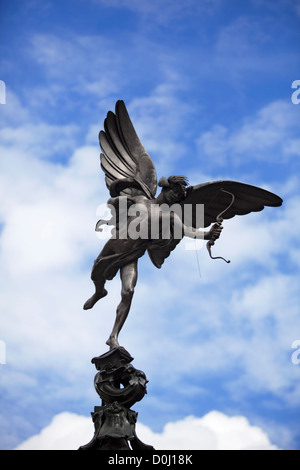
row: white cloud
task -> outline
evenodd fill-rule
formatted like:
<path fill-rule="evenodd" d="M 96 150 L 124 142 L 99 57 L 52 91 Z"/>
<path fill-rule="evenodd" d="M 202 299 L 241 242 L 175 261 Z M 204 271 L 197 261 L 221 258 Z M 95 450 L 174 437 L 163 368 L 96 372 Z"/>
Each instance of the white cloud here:
<path fill-rule="evenodd" d="M 93 291 L 93 285 L 89 278 L 92 262 L 102 247 L 94 233 L 97 205 L 107 199 L 107 193 L 99 163 L 99 148 L 95 146 L 69 147 L 65 155 L 67 164 L 63 165 L 40 158 L 40 149 L 47 144 L 51 153 L 51 136 L 56 138 L 56 147 L 58 138 L 64 139 L 64 127 L 55 126 L 55 136 L 52 127 L 42 123 L 36 128 L 30 120 L 23 125 L 18 122 L 14 132 L 6 133 L 6 140 L 1 144 L 0 177 L 0 219 L 1 223 L 0 246 L 1 295 L 0 299 L 2 316 L 1 323 L 1 338 L 7 345 L 7 361 L 11 367 L 4 369 L 3 379 L 7 387 L 11 385 L 17 372 L 21 373 L 22 383 L 26 383 L 26 375 L 30 376 L 29 369 L 37 371 L 44 367 L 49 358 L 49 367 L 55 369 L 57 374 L 64 376 L 63 370 L 74 352 L 91 347 L 90 356 L 97 354 L 96 345 L 105 343 L 109 333 L 103 325 L 97 332 L 92 325 L 102 318 L 82 311 L 83 304 Z M 70 139 L 75 139 L 76 128 L 70 128 Z M 113 301 L 114 289 L 112 285 L 112 293 L 106 305 Z M 22 148 L 23 136 L 27 136 L 26 147 Z M 12 125 L 7 115 L 7 126 Z M 80 370 L 80 359 L 75 365 Z"/>
<path fill-rule="evenodd" d="M 285 47 L 276 48 L 272 37 L 270 42 L 263 18 L 222 18 L 223 28 L 205 13 L 223 1 L 179 2 L 156 0 L 152 2 L 102 0 L 101 5 L 126 7 L 135 11 L 128 24 L 132 29 L 111 30 L 109 22 L 104 26 L 113 34 L 78 35 L 69 28 L 61 34 L 37 34 L 23 45 L 24 59 L 30 69 L 32 58 L 39 79 L 20 83 L 20 99 L 7 86 L 7 104 L 1 108 L 0 216 L 1 230 L 0 270 L 1 276 L 1 339 L 6 342 L 7 364 L 1 378 L 10 401 L 21 393 L 25 402 L 36 405 L 36 393 L 47 370 L 47 407 L 76 397 L 83 403 L 92 388 L 93 369 L 90 358 L 103 352 L 120 296 L 119 278 L 108 285 L 109 295 L 87 313 L 81 306 L 93 290 L 90 274 L 91 265 L 102 245 L 95 236 L 96 207 L 108 198 L 99 164 L 97 135 L 105 114 L 119 97 L 124 97 L 143 142 L 153 156 L 161 177 L 178 168 L 177 156 L 182 156 L 182 169 L 194 164 L 190 144 L 196 127 L 213 118 L 212 100 L 220 98 L 220 80 L 234 92 L 237 119 L 248 100 L 246 87 L 252 82 L 253 107 L 259 98 L 255 93 L 273 73 L 284 75 L 290 57 Z M 298 269 L 300 265 L 298 201 L 294 195 L 299 185 L 296 171 L 282 209 L 268 209 L 262 213 L 224 222 L 224 232 L 212 251 L 232 260 L 230 265 L 209 259 L 205 249 L 199 252 L 201 279 L 198 273 L 196 255 L 179 246 L 158 272 L 146 257 L 140 263 L 138 286 L 129 317 L 121 334 L 121 341 L 135 357 L 149 377 L 157 407 L 176 407 L 175 403 L 158 402 L 160 387 L 181 384 L 183 375 L 189 380 L 197 369 L 200 379 L 181 393 L 190 395 L 190 408 L 199 406 L 194 398 L 210 390 L 205 375 L 219 379 L 225 371 L 224 388 L 237 403 L 242 396 L 252 399 L 259 392 L 270 393 L 283 404 L 299 405 L 299 371 L 290 361 L 292 339 L 298 339 L 299 319 Z M 225 121 L 218 122 L 199 137 L 199 151 L 208 157 L 199 164 L 206 172 L 208 161 L 214 162 L 216 172 L 230 160 L 237 169 L 243 161 L 256 163 L 268 161 L 270 165 L 279 154 L 285 164 L 299 160 L 299 143 L 294 131 L 298 123 L 298 107 L 291 104 L 289 83 L 286 102 L 276 101 L 238 122 L 233 130 Z M 151 33 L 156 25 L 179 17 L 184 19 L 162 33 L 167 41 L 160 41 Z M 187 16 L 197 12 L 191 33 L 195 40 L 185 47 Z M 209 443 L 214 446 L 214 432 L 201 420 Z M 227 98 L 215 106 L 216 112 L 225 112 L 230 94 Z M 172 48 L 178 30 L 183 41 Z M 207 115 L 198 108 L 206 104 L 209 108 Z M 169 428 L 158 439 L 172 435 Z M 48 123 L 37 118 L 39 110 Z M 176 386 L 177 398 L 182 389 Z M 24 414 L 24 420 L 35 419 Z M 149 430 L 154 440 L 158 437 Z M 212 95 L 215 86 L 219 91 Z M 204 28 L 197 28 L 202 21 Z"/>
<path fill-rule="evenodd" d="M 17 127 L 3 127 L 0 131 L 0 136 L 2 145 L 10 145 L 12 141 L 16 147 L 18 146 L 20 152 L 28 152 L 29 148 L 34 155 L 38 155 L 41 158 L 57 154 L 64 156 L 75 146 L 76 140 L 76 134 L 78 130 L 77 126 L 73 125 L 57 126 L 59 125 L 51 125 L 43 123 L 30 123 Z"/>
<path fill-rule="evenodd" d="M 189 416 L 179 421 L 167 423 L 161 433 L 155 433 L 148 427 L 140 423 L 136 425 L 137 436 L 145 443 L 151 445 L 157 450 L 277 450 L 276 446 L 271 443 L 266 433 L 260 427 L 252 426 L 244 416 L 236 416 L 230 417 L 218 411 L 213 411 L 200 418 Z M 43 429 L 39 434 L 31 437 L 19 445 L 15 450 L 76 450 L 82 445 L 87 444 L 93 436 L 94 432 L 91 418 L 65 412 L 54 417 L 50 424 Z"/>
<path fill-rule="evenodd" d="M 214 125 L 212 129 L 205 132 L 198 138 L 197 142 L 199 153 L 214 157 L 212 161 L 216 162 L 216 157 L 219 164 L 226 165 L 228 161 L 232 159 L 235 163 L 241 165 L 246 160 L 246 162 L 258 160 L 274 161 L 274 154 L 286 161 L 299 155 L 295 134 L 296 124 L 298 120 L 298 113 L 295 106 L 291 106 L 289 102 L 279 100 L 274 102 L 270 103 L 258 111 L 256 115 L 249 118 L 236 129 L 231 131 L 223 125 L 219 123 Z"/>
<path fill-rule="evenodd" d="M 108 194 L 99 165 L 99 148 L 91 145 L 69 148 L 65 165 L 52 163 L 38 157 L 44 141 L 50 144 L 53 135 L 63 140 L 65 134 L 72 140 L 77 129 L 38 125 L 40 135 L 36 136 L 34 127 L 30 121 L 22 126 L 18 121 L 18 132 L 6 132 L 2 146 L 0 215 L 3 226 L 1 234 L 1 310 L 3 314 L 1 337 L 7 344 L 7 360 L 11 367 L 5 370 L 4 383 L 8 390 L 13 387 L 17 377 L 28 392 L 28 401 L 35 385 L 31 380 L 32 373 L 36 382 L 40 371 L 47 367 L 50 379 L 52 372 L 64 382 L 59 391 L 54 388 L 49 391 L 52 399 L 68 397 L 72 388 L 72 397 L 90 394 L 77 383 L 92 383 L 86 365 L 94 355 L 101 354 L 113 323 L 115 310 L 120 298 L 120 285 L 118 279 L 109 284 L 109 295 L 90 312 L 83 312 L 82 305 L 94 290 L 89 277 L 92 262 L 102 247 L 94 233 L 97 205 L 107 200 Z M 201 365 L 201 374 L 219 372 L 239 364 L 242 370 L 236 379 L 224 384 L 232 395 L 256 390 L 271 392 L 292 404 L 298 403 L 296 369 L 291 366 L 286 345 L 290 346 L 298 322 L 294 307 L 297 301 L 296 280 L 289 282 L 291 278 L 277 275 L 279 251 L 288 258 L 297 249 L 298 217 L 298 199 L 293 195 L 299 184 L 289 183 L 289 196 L 282 209 L 267 209 L 263 213 L 225 221 L 222 237 L 215 245 L 214 253 L 233 259 L 230 267 L 221 261 L 211 261 L 204 249 L 199 253 L 202 275 L 200 280 L 197 271 L 195 253 L 186 251 L 180 244 L 159 272 L 146 257 L 140 262 L 139 280 L 131 312 L 120 337 L 122 343 L 133 355 L 139 350 L 138 360 L 154 387 L 158 383 L 163 386 L 180 383 L 183 374 L 188 375 Z M 148 98 L 130 102 L 134 120 L 150 148 L 154 150 L 156 143 L 150 139 L 152 135 L 163 135 L 162 128 L 169 130 L 169 138 L 163 142 L 167 149 L 180 126 L 178 117 L 168 121 L 178 106 L 173 87 L 165 85 L 156 88 Z M 275 321 L 276 329 L 262 336 L 263 320 L 268 314 Z M 277 303 L 271 298 L 272 285 L 276 285 Z M 199 392 L 199 387 L 188 390 L 195 397 Z M 161 120 L 155 120 L 156 110 L 160 108 Z M 26 151 L 20 152 L 25 137 Z M 286 311 L 281 318 L 279 306 Z M 264 291 L 269 293 L 263 304 Z M 206 436 L 211 435 L 211 430 L 205 429 Z M 252 337 L 247 337 L 246 325 Z M 254 273 L 253 264 L 260 269 Z M 277 348 L 274 355 L 274 340 Z"/>
<path fill-rule="evenodd" d="M 28 111 L 21 103 L 19 97 L 8 88 L 6 92 L 6 105 L 1 107 L 0 120 L 1 128 L 7 125 L 8 121 L 11 125 L 15 125 L 22 124 L 29 119 L 29 115 Z"/>
<path fill-rule="evenodd" d="M 19 276 L 34 271 L 43 270 L 76 264 L 83 254 L 82 247 L 87 257 L 91 254 L 88 244 L 89 234 L 94 226 L 96 205 L 101 197 L 101 186 L 97 179 L 99 175 L 98 149 L 94 147 L 82 147 L 74 152 L 67 167 L 47 163 L 32 157 L 27 153 L 19 156 L 17 149 L 7 151 L 3 149 L 4 157 L 1 165 L 3 170 L 0 178 L 3 182 L 2 189 L 4 198 L 0 204 L 0 213 L 5 224 L 1 236 L 2 254 L 2 266 Z M 87 208 L 87 201 L 91 202 L 91 206 Z"/>
<path fill-rule="evenodd" d="M 54 417 L 50 424 L 43 429 L 39 434 L 30 438 L 16 448 L 16 450 L 77 450 L 79 446 L 88 442 L 93 435 L 93 425 L 91 419 L 83 416 L 79 416 L 71 413 L 65 412 Z"/>
<path fill-rule="evenodd" d="M 16 362 L 22 348 L 23 359 L 21 369 L 34 362 L 36 370 L 51 356 L 51 367 L 63 375 L 65 365 L 74 353 L 73 341 L 92 355 L 99 353 L 93 350 L 99 344 L 105 344 L 119 299 L 119 279 L 109 284 L 109 296 L 88 313 L 82 311 L 83 302 L 93 291 L 93 285 L 89 278 L 92 259 L 96 257 L 102 245 L 93 234 L 97 205 L 108 197 L 99 165 L 99 149 L 93 146 L 84 146 L 74 150 L 65 166 L 52 164 L 36 157 L 36 149 L 31 155 L 31 146 L 35 136 L 29 137 L 27 153 L 19 153 L 23 133 L 16 133 L 3 149 L 7 158 L 2 160 L 1 176 L 3 192 L 7 199 L 1 199 L 0 211 L 4 225 L 1 235 L 1 268 L 3 275 L 2 311 L 7 313 L 3 322 L 3 340 L 9 340 L 14 351 L 7 354 Z M 267 209 L 262 213 L 225 221 L 222 237 L 214 246 L 214 254 L 220 254 L 233 260 L 229 266 L 221 261 L 211 261 L 204 249 L 199 252 L 202 278 L 198 275 L 195 253 L 184 251 L 184 245 L 180 244 L 167 260 L 161 271 L 156 270 L 147 258 L 142 261 L 136 293 L 131 311 L 121 336 L 129 350 L 140 350 L 139 359 L 147 371 L 153 375 L 155 381 L 166 377 L 166 369 L 175 364 L 174 381 L 179 380 L 182 373 L 191 371 L 197 363 L 205 364 L 205 370 L 219 370 L 239 360 L 244 366 L 243 383 L 251 388 L 251 379 L 259 382 L 261 388 L 281 393 L 294 379 L 292 371 L 285 372 L 283 361 L 267 363 L 272 360 L 272 353 L 266 354 L 260 368 L 255 367 L 257 357 L 249 352 L 254 344 L 256 351 L 271 350 L 272 337 L 261 338 L 258 333 L 261 326 L 260 310 L 265 286 L 275 281 L 274 272 L 278 267 L 277 253 L 290 257 L 290 245 L 297 249 L 297 199 L 290 196 L 282 209 Z M 294 329 L 295 313 L 290 307 L 291 299 L 296 299 L 292 283 L 282 284 L 279 277 L 277 291 L 283 306 L 286 302 L 285 326 L 272 309 L 271 295 L 267 307 L 285 333 L 281 340 L 276 329 L 276 340 L 282 346 L 286 340 L 288 345 Z M 166 92 L 157 89 L 151 98 L 138 102 L 145 111 L 146 121 L 138 120 L 141 130 L 154 127 L 152 106 L 160 106 Z M 241 333 L 237 336 L 240 318 L 249 324 L 255 336 L 251 342 Z M 149 361 L 149 350 L 144 341 L 151 338 L 155 341 L 155 358 Z M 226 329 L 228 314 L 233 324 L 236 340 L 232 345 L 232 332 Z M 262 381 L 266 367 L 274 373 L 274 381 Z M 186 357 L 185 349 L 193 344 L 193 361 Z M 254 264 L 263 272 L 254 279 L 252 269 Z M 177 105 L 176 100 L 171 100 L 168 107 L 170 115 Z M 132 111 L 137 114 L 138 103 L 132 101 Z M 238 304 L 247 314 L 238 314 Z M 173 310 L 180 312 L 170 322 Z M 227 299 L 225 309 L 223 303 L 224 294 Z"/>
<path fill-rule="evenodd" d="M 289 196 L 282 208 L 268 208 L 261 213 L 225 221 L 222 235 L 214 247 L 214 253 L 231 259 L 230 266 L 219 260 L 211 261 L 205 249 L 198 251 L 201 273 L 199 277 L 195 252 L 185 251 L 183 241 L 166 261 L 161 271 L 151 270 L 151 264 L 147 274 L 148 284 L 144 283 L 145 270 L 141 272 L 134 307 L 126 326 L 126 337 L 138 352 L 141 363 L 146 363 L 150 348 L 156 351 L 146 368 L 150 376 L 166 385 L 170 378 L 168 371 L 172 362 L 174 371 L 172 375 L 173 387 L 179 381 L 182 373 L 188 374 L 202 366 L 198 374 L 204 375 L 209 371 L 219 371 L 230 370 L 238 365 L 240 372 L 234 379 L 229 371 L 228 379 L 224 382 L 235 398 L 240 393 L 245 396 L 251 389 L 251 393 L 272 392 L 290 405 L 295 404 L 299 382 L 296 368 L 292 366 L 290 345 L 300 329 L 298 284 L 299 280 L 298 259 L 293 260 L 291 247 L 299 247 L 298 234 L 300 227 L 297 220 L 298 198 Z M 151 338 L 151 347 L 143 344 L 145 338 Z M 134 329 L 133 320 L 140 331 L 139 336 Z M 285 272 L 286 262 L 293 271 Z M 138 318 L 131 319 L 135 312 L 140 312 Z M 145 297 L 149 300 L 140 310 Z M 157 292 L 156 297 L 151 294 Z"/>
<path fill-rule="evenodd" d="M 128 103 L 128 108 L 135 127 L 140 138 L 155 163 L 158 178 L 174 174 L 174 168 L 180 158 L 181 158 L 189 151 L 180 137 L 185 119 L 191 111 L 190 105 L 184 103 L 176 96 L 179 90 L 185 86 L 181 81 L 180 77 L 176 76 L 167 81 L 157 86 L 149 96 L 135 99 L 130 103 Z"/>

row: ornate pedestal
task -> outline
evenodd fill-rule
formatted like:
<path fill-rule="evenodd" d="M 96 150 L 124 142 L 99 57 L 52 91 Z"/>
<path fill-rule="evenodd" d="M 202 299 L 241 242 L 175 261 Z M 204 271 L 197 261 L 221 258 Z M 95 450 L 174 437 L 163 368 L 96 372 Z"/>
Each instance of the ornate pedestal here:
<path fill-rule="evenodd" d="M 79 450 L 153 450 L 153 447 L 145 444 L 138 439 L 135 430 L 135 426 L 138 414 L 129 408 L 135 403 L 143 398 L 146 393 L 147 378 L 143 372 L 134 368 L 131 363 L 133 359 L 127 351 L 122 347 L 118 347 L 98 357 L 93 358 L 92 361 L 99 372 L 96 374 L 94 382 L 95 388 L 102 401 L 102 406 L 95 406 L 93 414 L 91 413 L 95 428 L 94 437 L 89 443 L 80 447 Z"/>

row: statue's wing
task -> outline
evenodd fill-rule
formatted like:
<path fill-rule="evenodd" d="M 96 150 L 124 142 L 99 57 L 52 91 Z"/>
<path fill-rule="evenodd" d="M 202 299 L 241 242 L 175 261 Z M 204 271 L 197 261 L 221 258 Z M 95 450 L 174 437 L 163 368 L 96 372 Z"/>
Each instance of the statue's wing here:
<path fill-rule="evenodd" d="M 180 215 L 185 225 L 196 228 L 202 228 L 207 227 L 216 222 L 217 216 L 221 214 L 223 219 L 229 219 L 237 215 L 242 215 L 263 210 L 265 206 L 277 207 L 282 205 L 282 199 L 278 196 L 266 190 L 246 184 L 234 181 L 216 181 L 189 187 L 187 196 L 181 204 L 182 210 Z M 172 238 L 162 245 L 159 241 L 152 241 L 147 250 L 151 260 L 156 267 L 160 268 L 166 259 L 181 240 Z M 204 210 L 204 217 L 197 217 L 197 204 L 201 204 Z"/>
<path fill-rule="evenodd" d="M 123 101 L 119 100 L 116 104 L 115 114 L 109 111 L 104 122 L 104 132 L 102 129 L 99 134 L 99 141 L 102 152 L 100 156 L 101 166 L 105 174 L 105 178 L 106 184 L 112 195 L 120 194 L 125 195 L 131 195 L 143 194 L 150 198 L 154 198 L 157 188 L 157 177 L 155 167 L 148 153 L 140 142 Z"/>
<path fill-rule="evenodd" d="M 215 181 L 188 187 L 188 195 L 182 203 L 184 210 L 183 212 L 185 217 L 184 221 L 185 225 L 191 226 L 195 228 L 207 227 L 216 221 L 216 217 L 223 211 L 225 211 L 222 215 L 222 219 L 229 219 L 237 215 L 243 215 L 263 210 L 265 206 L 277 207 L 282 205 L 282 199 L 278 196 L 264 189 L 250 185 L 234 181 Z M 196 211 L 196 204 L 204 204 L 204 222 L 202 226 L 200 219 L 197 222 Z M 190 218 L 189 211 L 185 209 L 191 204 L 193 210 Z M 232 198 L 231 194 L 235 197 L 231 206 L 230 205 Z M 224 191 L 228 191 L 230 194 Z M 230 207 L 226 210 L 229 205 Z"/>

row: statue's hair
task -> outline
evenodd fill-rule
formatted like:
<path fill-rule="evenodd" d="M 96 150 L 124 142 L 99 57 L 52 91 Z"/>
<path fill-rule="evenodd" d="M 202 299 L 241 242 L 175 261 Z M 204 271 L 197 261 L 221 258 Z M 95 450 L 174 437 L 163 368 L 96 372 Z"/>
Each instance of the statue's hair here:
<path fill-rule="evenodd" d="M 159 186 L 163 188 L 168 188 L 178 184 L 185 187 L 189 184 L 188 181 L 188 180 L 185 176 L 179 175 L 173 175 L 168 178 L 164 177 L 160 178 L 158 185 Z"/>

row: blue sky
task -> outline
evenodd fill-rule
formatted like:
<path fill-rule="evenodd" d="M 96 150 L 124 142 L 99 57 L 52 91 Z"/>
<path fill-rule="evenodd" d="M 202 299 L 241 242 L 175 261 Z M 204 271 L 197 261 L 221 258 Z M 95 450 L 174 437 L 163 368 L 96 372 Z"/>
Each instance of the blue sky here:
<path fill-rule="evenodd" d="M 216 244 L 214 252 L 232 260 L 230 265 L 209 259 L 206 250 L 189 250 L 183 241 L 158 271 L 145 256 L 140 262 L 138 287 L 130 315 L 120 336 L 120 342 L 135 357 L 134 366 L 144 370 L 149 380 L 147 397 L 134 406 L 143 425 L 160 434 L 166 424 L 184 420 L 190 415 L 199 420 L 213 410 L 229 417 L 243 416 L 251 426 L 259 427 L 274 447 L 300 449 L 299 419 L 300 365 L 292 363 L 293 342 L 300 339 L 299 267 L 300 263 L 299 226 L 300 106 L 291 102 L 293 80 L 300 80 L 299 35 L 300 1 L 166 0 L 120 0 L 26 1 L 13 0 L 1 2 L 0 57 L 0 79 L 6 84 L 6 104 L 0 104 L 0 130 L 1 318 L 0 339 L 5 345 L 5 364 L 1 364 L 0 448 L 13 449 L 48 426 L 52 419 L 64 412 L 87 417 L 98 402 L 93 386 L 94 373 L 90 359 L 106 351 L 105 342 L 112 326 L 120 289 L 118 277 L 109 284 L 109 295 L 87 313 L 81 307 L 92 292 L 90 266 L 104 244 L 94 234 L 98 206 L 109 198 L 99 163 L 98 133 L 108 110 L 113 110 L 116 100 L 124 99 L 140 138 L 153 159 L 159 177 L 184 173 L 192 184 L 221 179 L 237 180 L 272 190 L 284 199 L 283 207 L 225 221 L 221 239 Z"/>

